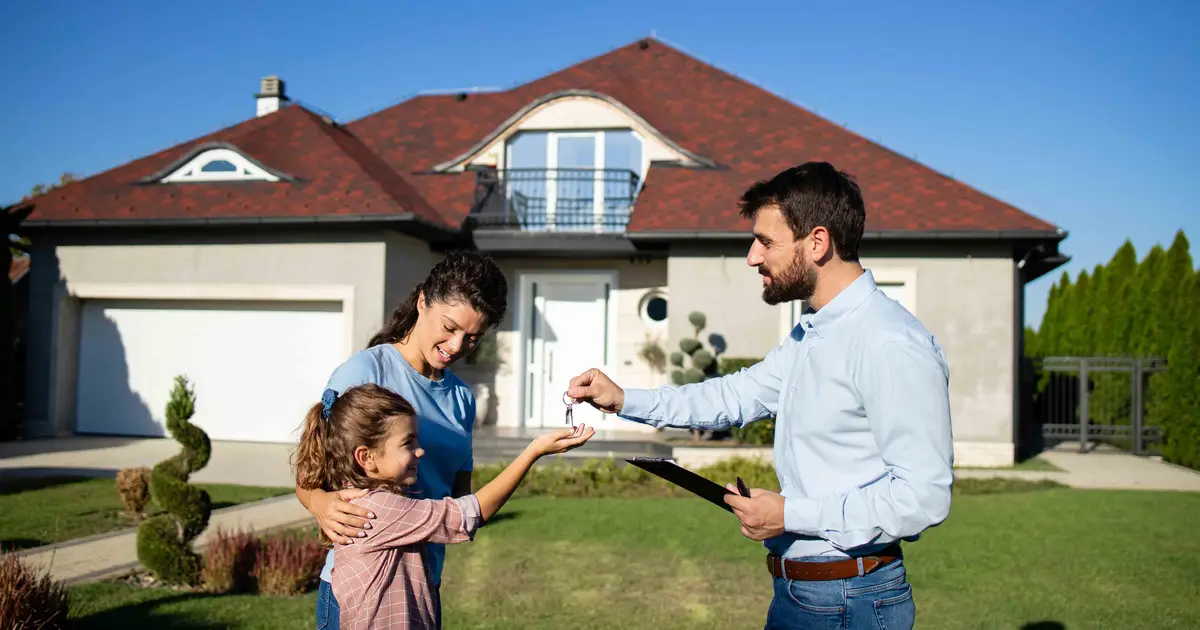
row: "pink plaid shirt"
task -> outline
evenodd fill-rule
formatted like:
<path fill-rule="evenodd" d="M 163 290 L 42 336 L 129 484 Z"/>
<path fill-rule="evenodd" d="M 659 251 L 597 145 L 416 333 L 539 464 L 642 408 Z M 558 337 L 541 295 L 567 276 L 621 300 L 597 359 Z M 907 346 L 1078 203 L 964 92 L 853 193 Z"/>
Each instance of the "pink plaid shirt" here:
<path fill-rule="evenodd" d="M 437 500 L 420 500 L 385 491 L 375 490 L 351 502 L 372 510 L 376 517 L 364 536 L 351 544 L 336 546 L 332 580 L 333 592 L 341 608 L 340 628 L 354 630 L 438 628 L 439 604 L 431 590 L 423 551 L 425 542 L 450 544 L 470 541 L 481 522 L 479 502 L 475 495 Z"/>

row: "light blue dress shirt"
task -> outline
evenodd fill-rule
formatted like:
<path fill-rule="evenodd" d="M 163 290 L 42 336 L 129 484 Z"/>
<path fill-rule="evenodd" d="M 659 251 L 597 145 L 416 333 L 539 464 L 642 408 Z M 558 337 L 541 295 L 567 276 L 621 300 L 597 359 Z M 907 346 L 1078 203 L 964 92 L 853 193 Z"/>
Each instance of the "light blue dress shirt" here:
<path fill-rule="evenodd" d="M 916 541 L 923 530 L 943 522 L 949 515 L 953 477 L 953 456 L 947 361 L 935 339 L 906 308 L 882 293 L 869 269 L 819 311 L 808 309 L 787 338 L 759 363 L 733 374 L 695 384 L 651 390 L 626 390 L 621 417 L 651 425 L 711 429 L 743 426 L 757 420 L 776 416 L 774 461 L 785 504 L 785 533 L 764 542 L 769 552 L 785 557 L 865 555 L 899 540 Z"/>

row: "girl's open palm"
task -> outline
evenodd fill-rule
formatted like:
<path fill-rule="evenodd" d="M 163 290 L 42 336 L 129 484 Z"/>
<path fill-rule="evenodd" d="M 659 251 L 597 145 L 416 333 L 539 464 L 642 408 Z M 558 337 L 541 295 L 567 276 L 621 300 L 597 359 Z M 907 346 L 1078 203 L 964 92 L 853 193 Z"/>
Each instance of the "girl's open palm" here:
<path fill-rule="evenodd" d="M 565 429 L 544 434 L 539 436 L 532 441 L 530 446 L 540 455 L 546 455 L 563 453 L 578 447 L 585 443 L 595 434 L 595 429 L 584 424 L 580 424 L 574 429 Z"/>

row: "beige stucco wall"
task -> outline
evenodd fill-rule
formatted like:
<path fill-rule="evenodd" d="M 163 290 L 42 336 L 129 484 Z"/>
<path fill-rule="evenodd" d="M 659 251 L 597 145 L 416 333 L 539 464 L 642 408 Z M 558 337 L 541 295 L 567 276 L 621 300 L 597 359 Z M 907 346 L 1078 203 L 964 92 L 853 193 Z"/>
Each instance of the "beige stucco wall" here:
<path fill-rule="evenodd" d="M 509 314 L 496 333 L 503 364 L 494 371 L 477 369 L 465 365 L 454 369 L 467 382 L 487 384 L 496 397 L 493 421 L 499 426 L 516 427 L 522 423 L 518 385 L 521 374 L 513 368 L 518 356 L 520 323 L 527 315 L 529 306 L 519 302 L 520 278 L 523 273 L 586 271 L 610 271 L 616 273 L 614 331 L 616 339 L 613 379 L 624 387 L 654 387 L 667 383 L 667 377 L 652 370 L 637 354 L 646 340 L 657 340 L 665 344 L 666 330 L 650 328 L 640 316 L 639 307 L 643 296 L 652 289 L 664 290 L 667 283 L 667 265 L 664 259 L 629 260 L 625 259 L 591 260 L 569 260 L 526 258 L 503 258 L 499 261 L 509 283 Z M 641 430 L 640 426 L 629 423 L 617 423 L 625 430 Z"/>
<path fill-rule="evenodd" d="M 293 286 L 353 287 L 350 351 L 363 347 L 394 305 L 395 296 L 402 296 L 427 273 L 433 258 L 427 245 L 404 235 L 380 232 L 369 236 L 353 235 L 341 240 L 331 236 L 295 234 L 269 242 L 244 243 L 198 242 L 185 236 L 158 238 L 151 242 L 114 242 L 110 244 L 54 244 L 44 241 L 35 249 L 31 280 L 26 426 L 31 434 L 68 434 L 74 428 L 75 358 L 77 354 L 80 301 L 73 293 L 72 286 L 104 284 L 191 286 L 202 289 L 210 285 Z"/>
<path fill-rule="evenodd" d="M 961 252 L 939 252 L 922 256 L 890 252 L 868 257 L 864 248 L 863 265 L 880 275 L 915 278 L 915 314 L 943 346 L 950 366 L 950 394 L 958 465 L 1003 465 L 1012 463 L 1014 372 L 1015 311 L 1018 299 L 1014 289 L 1014 261 L 995 255 L 965 255 Z M 692 309 L 706 313 L 709 332 L 723 335 L 728 343 L 727 357 L 761 357 L 783 339 L 783 305 L 769 307 L 761 300 L 761 277 L 745 263 L 745 253 L 732 246 L 718 251 L 685 252 L 671 258 L 667 266 L 671 299 L 670 326 L 672 348 L 681 337 L 692 335 L 686 316 Z"/>

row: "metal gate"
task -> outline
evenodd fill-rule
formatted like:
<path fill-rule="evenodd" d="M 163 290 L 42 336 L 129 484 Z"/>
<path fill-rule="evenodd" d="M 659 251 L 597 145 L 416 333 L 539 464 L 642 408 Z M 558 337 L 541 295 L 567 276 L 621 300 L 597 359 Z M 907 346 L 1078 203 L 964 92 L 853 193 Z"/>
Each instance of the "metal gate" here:
<path fill-rule="evenodd" d="M 1027 382 L 1033 389 L 1032 411 L 1041 430 L 1040 435 L 1048 446 L 1061 442 L 1078 441 L 1081 452 L 1087 452 L 1094 443 L 1106 443 L 1139 455 L 1158 454 L 1163 434 L 1156 418 L 1146 418 L 1147 385 L 1152 382 L 1151 375 L 1166 371 L 1166 361 L 1158 358 L 1104 357 L 1047 357 L 1033 362 L 1034 378 Z"/>

